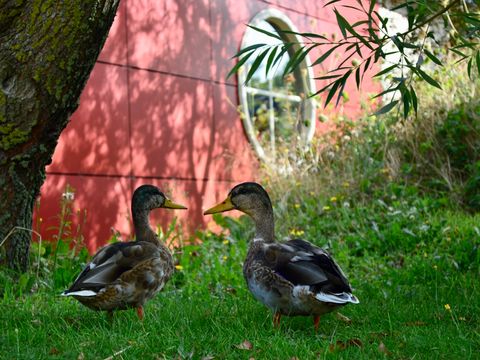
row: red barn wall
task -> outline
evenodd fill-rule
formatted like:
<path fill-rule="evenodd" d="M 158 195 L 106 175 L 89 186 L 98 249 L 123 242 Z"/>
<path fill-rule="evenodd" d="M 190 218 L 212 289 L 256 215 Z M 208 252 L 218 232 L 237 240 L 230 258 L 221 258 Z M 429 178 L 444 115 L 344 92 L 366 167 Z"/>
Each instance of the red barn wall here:
<path fill-rule="evenodd" d="M 108 39 L 81 97 L 79 107 L 61 136 L 51 165 L 47 167 L 47 178 L 41 190 L 40 210 L 36 215 L 42 233 L 48 240 L 55 233 L 56 217 L 60 210 L 59 201 L 67 183 L 75 189 L 74 210 L 87 209 L 87 215 L 83 233 L 90 251 L 106 242 L 114 229 L 127 238 L 131 236 L 130 201 L 133 190 L 142 183 L 156 184 L 177 202 L 187 205 L 189 210 L 175 212 L 190 231 L 203 226 L 211 219 L 202 216 L 202 209 L 223 198 L 234 183 L 255 179 L 258 163 L 245 135 L 238 112 L 237 84 L 235 77 L 225 78 L 233 63 L 231 58 L 239 49 L 246 24 L 260 11 L 267 8 L 275 8 L 285 13 L 301 32 L 339 33 L 331 8 L 323 8 L 324 1 L 294 0 L 249 1 L 227 0 L 122 0 Z M 173 212 L 159 209 L 153 212 L 152 220 L 164 224 L 172 218 Z M 352 115 L 359 113 L 359 96 L 355 96 L 340 110 Z M 355 18 L 356 14 L 347 9 L 347 18 Z M 349 84 L 346 91 L 354 94 L 353 84 Z M 339 61 L 339 57 L 332 57 L 331 63 Z"/>

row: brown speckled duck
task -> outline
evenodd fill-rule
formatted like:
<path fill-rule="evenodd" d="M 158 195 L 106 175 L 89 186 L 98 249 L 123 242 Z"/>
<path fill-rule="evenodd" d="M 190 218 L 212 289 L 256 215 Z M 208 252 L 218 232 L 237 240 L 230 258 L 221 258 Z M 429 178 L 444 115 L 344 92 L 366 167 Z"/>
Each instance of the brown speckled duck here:
<path fill-rule="evenodd" d="M 160 242 L 149 222 L 149 214 L 151 210 L 157 208 L 180 209 L 187 209 L 183 205 L 175 204 L 164 195 L 157 187 L 150 185 L 142 185 L 135 190 L 132 199 L 132 214 L 136 237 L 136 241 L 114 243 L 104 247 L 95 254 L 92 260 L 79 275 L 70 288 L 62 293 L 63 296 L 72 296 L 90 309 L 108 311 L 111 317 L 113 310 L 122 310 L 135 307 L 139 318 L 143 320 L 143 307 L 146 301 L 152 298 L 161 290 L 172 274 L 174 267 L 171 254 L 166 246 Z"/>
<path fill-rule="evenodd" d="M 292 316 L 301 315 L 314 317 L 314 328 L 318 329 L 320 316 L 348 303 L 358 304 L 358 300 L 353 294 L 348 281 L 340 268 L 329 254 L 320 248 L 306 241 L 299 239 L 291 240 L 281 243 L 275 241 L 274 232 L 274 220 L 273 211 L 270 199 L 267 193 L 258 183 L 247 182 L 235 186 L 224 201 L 207 210 L 204 214 L 213 214 L 234 209 L 244 212 L 254 220 L 256 230 L 254 238 L 250 243 L 246 259 L 243 268 L 243 273 L 249 289 L 255 298 L 273 311 L 274 315 L 273 320 L 274 326 L 278 327 L 282 315 Z"/>

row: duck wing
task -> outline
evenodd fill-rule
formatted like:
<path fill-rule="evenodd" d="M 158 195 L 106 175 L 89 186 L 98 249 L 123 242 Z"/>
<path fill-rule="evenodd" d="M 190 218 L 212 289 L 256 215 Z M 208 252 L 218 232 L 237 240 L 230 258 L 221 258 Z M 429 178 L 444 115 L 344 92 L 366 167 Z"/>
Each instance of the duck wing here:
<path fill-rule="evenodd" d="M 295 286 L 308 286 L 310 291 L 315 294 L 318 300 L 337 303 L 358 302 L 358 300 L 351 294 L 352 290 L 346 277 L 338 265 L 326 251 L 306 241 L 299 239 L 295 239 L 282 243 L 267 244 L 264 249 L 267 262 L 273 271 L 284 278 L 289 281 Z"/>
<path fill-rule="evenodd" d="M 120 242 L 106 246 L 99 251 L 87 265 L 74 282 L 70 288 L 61 294 L 65 296 L 73 295 L 82 296 L 94 296 L 103 288 L 107 285 L 112 283 L 120 277 L 125 272 L 130 270 L 140 263 L 153 257 L 158 251 L 155 245 L 145 242 Z"/>

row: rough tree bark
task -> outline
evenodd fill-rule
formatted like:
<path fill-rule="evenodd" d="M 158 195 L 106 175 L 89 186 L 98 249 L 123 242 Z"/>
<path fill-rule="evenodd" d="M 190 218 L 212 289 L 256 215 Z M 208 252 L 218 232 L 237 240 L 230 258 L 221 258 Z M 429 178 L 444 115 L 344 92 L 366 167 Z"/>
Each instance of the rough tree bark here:
<path fill-rule="evenodd" d="M 49 164 L 60 134 L 67 124 L 71 115 L 78 106 L 78 100 L 105 40 L 114 18 L 120 0 L 92 0 L 70 1 L 44 0 L 0 0 L 0 243 L 15 226 L 31 229 L 34 203 L 45 177 L 45 166 Z M 23 271 L 28 268 L 29 251 L 31 235 L 28 231 L 15 231 L 5 242 L 6 263 L 9 267 Z"/>

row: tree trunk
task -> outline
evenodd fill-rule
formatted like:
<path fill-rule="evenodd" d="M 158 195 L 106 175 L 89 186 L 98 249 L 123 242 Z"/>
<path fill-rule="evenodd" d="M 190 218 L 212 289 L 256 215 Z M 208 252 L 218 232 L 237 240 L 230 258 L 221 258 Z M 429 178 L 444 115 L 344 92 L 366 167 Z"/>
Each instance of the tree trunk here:
<path fill-rule="evenodd" d="M 71 115 L 77 108 L 80 95 L 104 43 L 118 7 L 119 0 L 92 0 L 70 1 L 42 0 L 0 0 L 0 244 L 14 227 L 31 229 L 34 203 L 45 177 L 45 168 L 50 162 L 60 134 L 67 124 Z M 27 231 L 19 230 L 12 233 L 5 242 L 7 266 L 23 271 L 28 268 L 29 248 L 32 234 Z"/>

